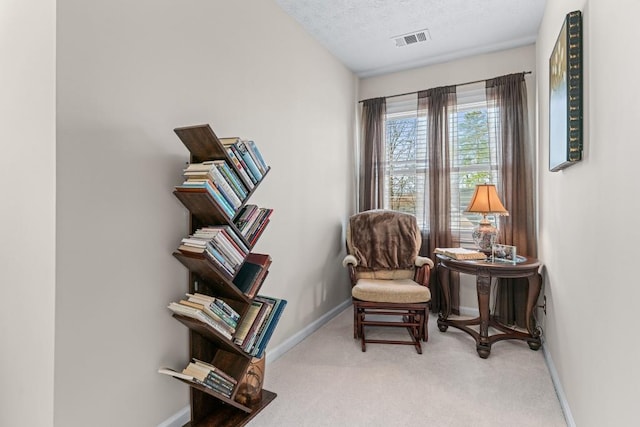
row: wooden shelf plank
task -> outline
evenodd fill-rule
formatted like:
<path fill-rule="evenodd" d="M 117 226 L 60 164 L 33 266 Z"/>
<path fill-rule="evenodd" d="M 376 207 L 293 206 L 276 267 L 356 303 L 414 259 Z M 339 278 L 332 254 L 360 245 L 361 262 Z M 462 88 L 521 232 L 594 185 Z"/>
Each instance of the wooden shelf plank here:
<path fill-rule="evenodd" d="M 219 400 L 240 410 L 247 414 L 251 413 L 252 409 L 241 404 L 209 388 L 197 383 L 179 378 L 175 378 L 187 384 L 191 387 L 214 397 Z"/>
<path fill-rule="evenodd" d="M 189 191 L 183 191 L 176 189 L 174 194 L 191 214 L 195 216 L 202 223 L 207 225 L 216 224 L 233 224 L 232 219 L 227 216 L 215 200 L 206 189 L 189 189 Z"/>
<path fill-rule="evenodd" d="M 174 313 L 172 316 L 182 323 L 190 329 L 197 332 L 203 336 L 214 342 L 222 349 L 248 359 L 252 358 L 238 346 L 210 326 L 204 323 L 192 318 Z"/>
<path fill-rule="evenodd" d="M 211 408 L 214 412 L 212 414 L 197 422 L 189 422 L 183 427 L 223 427 L 244 426 L 269 404 L 276 398 L 277 394 L 263 388 L 262 393 L 262 400 L 257 404 L 250 407 L 251 412 L 247 413 L 240 411 L 231 406 L 221 404 L 215 408 Z"/>
<path fill-rule="evenodd" d="M 217 296 L 224 297 L 240 301 L 246 304 L 250 304 L 250 299 L 239 290 L 232 282 L 232 278 L 228 278 L 225 274 L 220 271 L 209 261 L 204 257 L 201 258 L 192 256 L 188 256 L 180 252 L 174 252 L 173 254 L 184 266 L 203 280 L 217 292 Z"/>
<path fill-rule="evenodd" d="M 223 159 L 228 161 L 226 150 L 216 135 L 208 124 L 176 128 L 174 130 L 191 154 L 191 158 L 192 162 L 201 162 L 209 160 L 216 160 Z"/>

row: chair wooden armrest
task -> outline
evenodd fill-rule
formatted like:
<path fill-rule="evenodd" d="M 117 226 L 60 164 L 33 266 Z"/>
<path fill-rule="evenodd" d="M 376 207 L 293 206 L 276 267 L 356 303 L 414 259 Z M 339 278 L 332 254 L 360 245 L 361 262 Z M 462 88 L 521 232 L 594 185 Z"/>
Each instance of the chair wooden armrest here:
<path fill-rule="evenodd" d="M 414 281 L 419 284 L 423 286 L 429 287 L 430 278 L 432 269 L 432 264 L 426 263 L 416 269 Z"/>

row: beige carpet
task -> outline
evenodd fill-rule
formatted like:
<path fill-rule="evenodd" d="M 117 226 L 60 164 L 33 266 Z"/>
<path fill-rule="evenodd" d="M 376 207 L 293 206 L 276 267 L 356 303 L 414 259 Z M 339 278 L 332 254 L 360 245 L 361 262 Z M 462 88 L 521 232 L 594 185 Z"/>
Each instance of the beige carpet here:
<path fill-rule="evenodd" d="M 541 427 L 566 426 L 542 352 L 530 350 L 525 342 L 503 341 L 494 344 L 489 359 L 480 359 L 476 353 L 474 340 L 467 334 L 454 328 L 442 333 L 438 331 L 434 314 L 429 321 L 429 342 L 423 344 L 423 355 L 418 355 L 412 346 L 369 344 L 365 353 L 361 352 L 359 341 L 352 339 L 352 308 L 350 307 L 267 367 L 265 387 L 279 396 L 249 423 L 250 427 L 271 426 L 438 426 L 470 426 Z M 407 334 L 403 328 L 370 329 L 370 334 Z"/>

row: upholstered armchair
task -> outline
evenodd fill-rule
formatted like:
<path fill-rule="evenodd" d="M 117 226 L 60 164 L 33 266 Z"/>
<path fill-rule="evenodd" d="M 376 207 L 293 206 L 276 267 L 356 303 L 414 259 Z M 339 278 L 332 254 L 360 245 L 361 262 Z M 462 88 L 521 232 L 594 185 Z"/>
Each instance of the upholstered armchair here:
<path fill-rule="evenodd" d="M 406 344 L 415 346 L 418 353 L 422 353 L 421 340 L 425 342 L 429 339 L 427 328 L 431 295 L 429 287 L 429 280 L 433 264 L 432 260 L 418 255 L 421 244 L 421 234 L 415 217 L 409 214 L 388 210 L 370 210 L 350 216 L 346 232 L 347 255 L 343 261 L 343 266 L 348 267 L 352 288 L 352 297 L 354 308 L 354 338 L 360 338 L 362 351 L 366 351 L 366 343 Z M 365 326 L 385 326 L 406 328 L 409 332 L 410 340 L 366 339 Z M 385 320 L 379 320 L 382 315 Z"/>

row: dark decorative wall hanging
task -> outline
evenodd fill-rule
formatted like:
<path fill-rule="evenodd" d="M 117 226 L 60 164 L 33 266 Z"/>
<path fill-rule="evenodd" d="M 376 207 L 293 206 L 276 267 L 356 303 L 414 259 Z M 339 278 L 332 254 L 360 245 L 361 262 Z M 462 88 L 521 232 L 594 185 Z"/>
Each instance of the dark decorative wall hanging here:
<path fill-rule="evenodd" d="M 580 11 L 573 11 L 567 15 L 549 60 L 549 170 L 558 171 L 576 163 L 582 159 L 583 143 L 583 115 L 582 108 L 583 104 L 582 47 L 582 17 Z"/>

